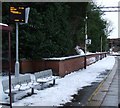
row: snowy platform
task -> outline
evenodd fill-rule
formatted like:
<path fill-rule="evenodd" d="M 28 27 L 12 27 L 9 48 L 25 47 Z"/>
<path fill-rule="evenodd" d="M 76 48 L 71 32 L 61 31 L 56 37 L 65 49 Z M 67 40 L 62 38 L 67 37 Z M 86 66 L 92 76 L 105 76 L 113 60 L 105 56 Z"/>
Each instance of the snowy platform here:
<path fill-rule="evenodd" d="M 33 95 L 29 96 L 31 97 L 24 98 L 21 100 L 16 101 L 18 102 L 13 103 L 13 106 L 62 106 L 60 105 L 67 103 L 65 102 L 69 102 L 73 99 L 72 95 L 77 94 L 78 90 L 83 89 L 83 87 L 88 86 L 89 86 L 94 82 L 98 81 L 102 81 L 104 79 L 97 77 L 101 74 L 106 70 L 110 70 L 112 69 L 115 62 L 115 57 L 113 56 L 109 56 L 105 58 L 91 65 L 89 65 L 86 69 L 78 70 L 80 71 L 75 71 L 70 74 L 69 74 L 62 78 L 57 79 L 56 82 L 57 85 L 54 86 L 43 90 L 37 90 L 33 91 L 37 94 Z M 1 97 L 0 101 L 2 102 L 2 101 L 6 102 L 7 101 L 6 96 L 2 90 L 2 85 L 0 85 L 1 91 L 0 97 Z M 6 79 L 8 77 L 6 76 L 0 76 L 1 77 L 0 80 Z M 30 74 L 33 81 L 34 79 L 35 81 L 33 74 Z"/>

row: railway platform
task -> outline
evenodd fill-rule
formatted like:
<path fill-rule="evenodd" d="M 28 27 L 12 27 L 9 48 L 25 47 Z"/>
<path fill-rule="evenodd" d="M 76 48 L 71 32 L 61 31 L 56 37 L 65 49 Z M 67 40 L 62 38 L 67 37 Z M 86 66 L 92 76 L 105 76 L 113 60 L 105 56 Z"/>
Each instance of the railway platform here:
<path fill-rule="evenodd" d="M 119 96 L 120 98 L 120 94 L 119 87 L 120 89 L 119 83 L 120 85 L 119 81 L 120 79 L 119 75 L 120 77 L 120 56 L 119 54 L 116 58 L 116 60 L 115 64 L 113 68 L 110 72 L 108 76 L 101 82 L 97 88 L 92 94 L 88 100 L 87 105 L 87 106 L 91 107 L 90 106 L 92 107 L 95 106 L 95 108 L 118 108 L 120 107 L 119 105 L 120 101 Z"/>

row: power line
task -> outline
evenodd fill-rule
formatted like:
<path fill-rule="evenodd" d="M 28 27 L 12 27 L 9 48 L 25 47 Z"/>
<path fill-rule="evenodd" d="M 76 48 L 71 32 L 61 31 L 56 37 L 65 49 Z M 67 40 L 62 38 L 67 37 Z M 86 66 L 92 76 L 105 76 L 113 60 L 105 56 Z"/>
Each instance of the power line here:
<path fill-rule="evenodd" d="M 119 8 L 120 10 L 120 6 L 108 6 L 106 7 L 96 7 L 100 9 L 101 9 L 102 12 L 120 12 Z M 119 10 L 114 10 L 114 9 L 118 9 Z M 103 10 L 104 9 L 106 10 Z"/>
<path fill-rule="evenodd" d="M 100 10 L 103 12 L 120 12 L 120 10 Z"/>

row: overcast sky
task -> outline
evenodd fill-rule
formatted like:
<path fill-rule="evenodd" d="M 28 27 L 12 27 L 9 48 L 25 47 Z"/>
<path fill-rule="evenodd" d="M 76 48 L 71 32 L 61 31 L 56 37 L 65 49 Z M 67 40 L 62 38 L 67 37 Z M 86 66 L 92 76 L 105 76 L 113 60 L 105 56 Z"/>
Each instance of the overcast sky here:
<path fill-rule="evenodd" d="M 105 16 L 102 17 L 104 18 L 111 22 L 112 27 L 114 28 L 113 31 L 108 38 L 118 38 L 118 12 L 105 12 Z M 118 6 L 118 3 L 120 0 L 95 0 L 98 5 L 105 6 L 105 7 L 110 6 Z M 115 8 L 114 10 L 116 10 Z"/>

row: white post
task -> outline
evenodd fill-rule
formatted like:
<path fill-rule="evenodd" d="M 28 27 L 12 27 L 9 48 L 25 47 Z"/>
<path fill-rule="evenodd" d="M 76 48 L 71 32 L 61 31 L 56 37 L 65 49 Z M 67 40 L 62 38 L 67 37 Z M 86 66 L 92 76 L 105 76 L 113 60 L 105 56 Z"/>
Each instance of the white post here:
<path fill-rule="evenodd" d="M 84 69 L 86 69 L 86 63 L 87 65 L 86 61 L 86 57 L 87 47 L 86 41 L 88 37 L 87 34 L 87 15 L 86 13 L 85 24 L 85 51 L 84 64 Z"/>
<path fill-rule="evenodd" d="M 87 34 L 87 16 L 86 14 L 85 25 L 85 55 L 87 51 L 87 46 L 86 41 L 88 37 Z"/>
<path fill-rule="evenodd" d="M 15 77 L 19 77 L 19 66 L 18 53 L 18 23 L 16 23 L 16 57 L 15 70 Z"/>

